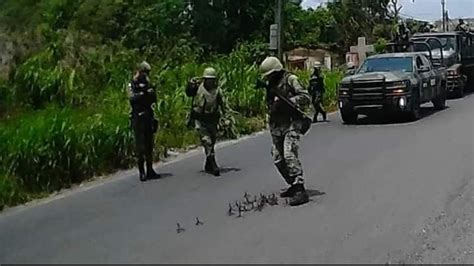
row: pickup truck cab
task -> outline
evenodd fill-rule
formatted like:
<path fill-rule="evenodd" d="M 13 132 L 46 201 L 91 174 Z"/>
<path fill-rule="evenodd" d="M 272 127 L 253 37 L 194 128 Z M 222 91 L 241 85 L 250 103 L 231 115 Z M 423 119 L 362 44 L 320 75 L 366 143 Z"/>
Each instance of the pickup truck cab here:
<path fill-rule="evenodd" d="M 432 101 L 436 110 L 444 109 L 446 105 L 446 68 L 442 66 L 435 67 L 423 52 L 412 52 L 410 53 L 392 53 L 375 55 L 367 58 L 354 74 L 343 79 L 339 87 L 339 108 L 342 120 L 348 124 L 356 123 L 359 114 L 370 115 L 376 112 L 390 112 L 405 115 L 411 120 L 416 120 L 420 118 L 420 105 Z"/>

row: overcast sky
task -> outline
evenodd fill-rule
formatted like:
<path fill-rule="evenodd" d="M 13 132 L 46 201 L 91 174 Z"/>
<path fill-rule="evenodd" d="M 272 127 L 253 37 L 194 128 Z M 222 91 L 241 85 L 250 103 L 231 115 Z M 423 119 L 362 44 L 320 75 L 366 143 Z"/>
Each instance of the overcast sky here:
<path fill-rule="evenodd" d="M 403 6 L 403 10 L 401 11 L 405 16 L 412 17 L 425 20 L 437 20 L 441 18 L 441 0 L 415 0 L 413 4 L 413 0 L 398 0 Z M 473 18 L 474 16 L 474 0 L 446 0 L 448 10 L 451 18 L 460 18 L 458 17 Z M 322 2 L 327 2 L 327 0 L 304 0 L 304 5 L 313 7 L 318 5 Z"/>

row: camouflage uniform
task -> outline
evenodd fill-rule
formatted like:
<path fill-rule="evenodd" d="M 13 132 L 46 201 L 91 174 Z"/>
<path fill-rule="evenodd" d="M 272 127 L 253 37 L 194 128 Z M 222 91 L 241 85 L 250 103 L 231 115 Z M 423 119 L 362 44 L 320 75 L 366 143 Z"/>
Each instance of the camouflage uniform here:
<path fill-rule="evenodd" d="M 275 166 L 290 187 L 282 193 L 282 197 L 292 197 L 289 205 L 298 205 L 306 203 L 309 199 L 304 187 L 303 169 L 298 155 L 299 146 L 305 121 L 295 111 L 295 110 L 277 96 L 278 95 L 290 100 L 293 104 L 301 110 L 307 110 L 310 105 L 310 97 L 307 91 L 301 84 L 297 76 L 287 72 L 282 67 L 278 59 L 271 57 L 265 60 L 262 64 L 262 72 L 267 72 L 264 76 L 271 76 L 274 71 L 279 75 L 274 81 L 269 82 L 267 89 L 267 102 L 269 113 L 269 125 L 273 143 L 272 148 L 272 154 Z M 267 71 L 274 63 L 278 66 L 271 71 Z"/>
<path fill-rule="evenodd" d="M 468 32 L 469 32 L 469 26 L 465 23 L 463 19 L 461 19 L 460 18 L 459 23 L 456 27 L 455 31 Z"/>
<path fill-rule="evenodd" d="M 152 106 L 156 101 L 156 94 L 150 82 L 147 71 L 152 70 L 146 62 L 142 63 L 140 71 L 137 73 L 129 84 L 128 94 L 131 107 L 131 111 L 130 115 L 131 123 L 134 133 L 136 145 L 136 152 L 138 167 L 140 175 L 140 180 L 144 181 L 148 178 L 153 178 L 158 176 L 153 169 L 153 135 L 156 130 L 157 122 L 154 118 Z M 146 161 L 146 174 L 144 165 Z"/>
<path fill-rule="evenodd" d="M 221 175 L 215 157 L 215 146 L 217 139 L 219 121 L 226 109 L 223 95 L 221 89 L 218 87 L 207 89 L 203 81 L 197 88 L 193 99 L 192 112 L 191 116 L 194 123 L 195 128 L 199 134 L 202 145 L 206 156 L 205 171 L 216 176 Z M 215 70 L 208 67 L 205 71 L 204 79 L 216 79 Z M 190 86 L 197 86 L 197 84 L 190 83 Z"/>

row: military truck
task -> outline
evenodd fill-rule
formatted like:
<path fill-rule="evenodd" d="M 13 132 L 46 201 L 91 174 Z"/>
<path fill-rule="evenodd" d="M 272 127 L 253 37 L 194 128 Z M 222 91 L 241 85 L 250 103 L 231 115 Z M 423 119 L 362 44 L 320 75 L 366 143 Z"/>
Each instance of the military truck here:
<path fill-rule="evenodd" d="M 449 96 L 463 97 L 467 86 L 474 86 L 474 34 L 467 32 L 446 32 L 442 33 L 434 32 L 430 33 L 419 33 L 414 35 L 411 39 L 412 42 L 427 42 L 432 48 L 432 54 L 434 62 L 439 62 L 443 56 L 444 60 L 444 63 L 447 69 L 447 88 Z M 425 47 L 418 45 L 414 45 L 414 51 L 423 51 Z M 440 40 L 440 43 L 435 40 Z"/>
<path fill-rule="evenodd" d="M 381 54 L 368 57 L 353 75 L 347 76 L 341 82 L 339 88 L 339 108 L 342 120 L 347 124 L 353 124 L 357 122 L 359 114 L 370 115 L 379 112 L 388 112 L 405 116 L 411 120 L 418 120 L 420 116 L 420 105 L 429 101 L 433 102 L 435 109 L 440 110 L 446 107 L 446 68 L 441 64 L 433 64 L 432 60 L 431 49 L 427 49 L 429 57 L 424 52 L 394 53 Z"/>

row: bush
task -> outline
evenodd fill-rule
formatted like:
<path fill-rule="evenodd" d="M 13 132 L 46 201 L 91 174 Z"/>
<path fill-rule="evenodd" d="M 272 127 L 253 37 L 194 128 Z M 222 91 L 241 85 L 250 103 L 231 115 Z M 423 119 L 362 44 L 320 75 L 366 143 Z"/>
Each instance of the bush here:
<path fill-rule="evenodd" d="M 132 138 L 128 125 L 126 115 L 117 113 L 94 114 L 90 112 L 78 112 L 77 110 L 50 108 L 38 113 L 1 126 L 1 139 L 7 141 L 2 141 L 0 153 L 0 158 L 2 162 L 2 169 L 6 171 L 8 175 L 17 177 L 20 185 L 30 192 L 50 192 L 71 185 L 91 176 L 130 166 L 133 151 Z"/>

